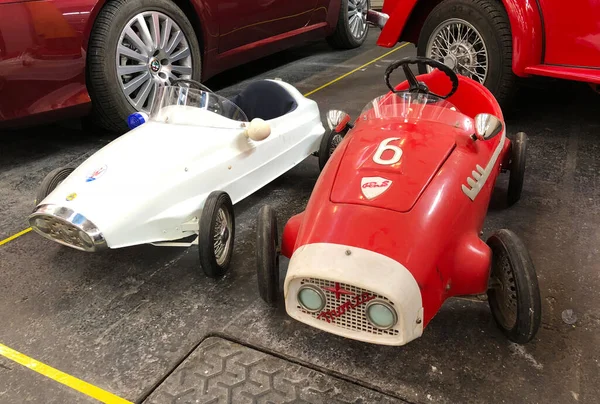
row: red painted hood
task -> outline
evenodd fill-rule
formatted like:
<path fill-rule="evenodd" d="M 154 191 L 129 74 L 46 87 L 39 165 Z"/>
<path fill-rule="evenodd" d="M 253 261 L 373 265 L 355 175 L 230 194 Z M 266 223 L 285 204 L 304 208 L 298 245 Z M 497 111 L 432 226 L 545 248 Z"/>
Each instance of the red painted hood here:
<path fill-rule="evenodd" d="M 434 122 L 404 123 L 396 121 L 378 121 L 368 122 L 356 127 L 349 133 L 348 144 L 338 170 L 331 192 L 331 201 L 335 203 L 357 204 L 389 209 L 404 213 L 410 210 L 449 156 L 455 147 L 458 130 L 443 124 Z M 401 153 L 400 159 L 394 162 L 394 157 Z M 391 149 L 398 146 L 402 152 Z M 387 145 L 387 150 L 380 152 Z M 392 160 L 392 164 L 385 163 Z"/>

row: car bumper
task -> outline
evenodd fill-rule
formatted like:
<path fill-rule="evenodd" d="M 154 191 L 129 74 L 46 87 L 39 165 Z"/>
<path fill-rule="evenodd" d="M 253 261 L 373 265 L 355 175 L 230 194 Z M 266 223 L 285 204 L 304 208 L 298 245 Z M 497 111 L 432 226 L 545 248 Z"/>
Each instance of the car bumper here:
<path fill-rule="evenodd" d="M 416 281 L 408 269 L 393 259 L 371 251 L 355 247 L 325 243 L 303 245 L 295 251 L 290 261 L 284 287 L 286 311 L 292 318 L 324 331 L 352 339 L 382 345 L 403 345 L 421 336 L 423 329 L 423 310 L 420 290 Z M 375 327 L 367 318 L 365 309 L 371 301 L 383 301 L 395 309 L 397 322 L 390 328 L 384 329 Z M 327 303 L 320 311 L 311 312 L 302 307 L 297 298 L 299 290 L 304 285 L 310 285 L 322 291 Z M 336 293 L 335 288 L 344 291 Z"/>

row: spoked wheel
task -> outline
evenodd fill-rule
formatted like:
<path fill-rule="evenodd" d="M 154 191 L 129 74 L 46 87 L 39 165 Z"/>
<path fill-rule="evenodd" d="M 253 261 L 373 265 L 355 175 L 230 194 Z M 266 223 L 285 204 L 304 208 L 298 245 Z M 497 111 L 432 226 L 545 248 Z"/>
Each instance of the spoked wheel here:
<path fill-rule="evenodd" d="M 538 331 L 541 319 L 541 299 L 537 277 L 533 263 L 525 246 L 516 234 L 505 229 L 494 232 L 487 241 L 492 251 L 492 264 L 488 294 L 488 299 L 492 314 L 497 324 L 509 340 L 518 343 L 525 343 L 531 340 Z"/>
<path fill-rule="evenodd" d="M 508 206 L 511 206 L 519 200 L 521 196 L 523 186 L 526 163 L 527 137 L 524 132 L 519 132 L 512 143 L 511 156 L 511 161 L 509 167 L 510 173 L 507 197 L 507 202 Z"/>
<path fill-rule="evenodd" d="M 36 194 L 35 204 L 38 204 L 44 199 L 65 179 L 75 170 L 71 167 L 61 167 L 52 171 L 45 177 L 40 185 Z"/>
<path fill-rule="evenodd" d="M 257 265 L 257 275 L 259 294 L 261 298 L 271 306 L 276 306 L 279 299 L 279 249 L 277 223 L 275 214 L 273 210 L 270 206 L 266 205 L 260 209 L 258 217 L 256 253 Z"/>
<path fill-rule="evenodd" d="M 319 163 L 319 169 L 323 170 L 327 162 L 337 147 L 341 142 L 348 131 L 348 127 L 341 132 L 336 132 L 334 128 L 324 135 L 321 141 L 318 153 Z"/>
<path fill-rule="evenodd" d="M 227 193 L 220 191 L 214 191 L 207 197 L 201 216 L 199 226 L 199 247 L 200 263 L 205 274 L 210 277 L 215 278 L 224 275 L 228 268 L 232 257 L 235 231 L 235 222 L 232 201 Z"/>

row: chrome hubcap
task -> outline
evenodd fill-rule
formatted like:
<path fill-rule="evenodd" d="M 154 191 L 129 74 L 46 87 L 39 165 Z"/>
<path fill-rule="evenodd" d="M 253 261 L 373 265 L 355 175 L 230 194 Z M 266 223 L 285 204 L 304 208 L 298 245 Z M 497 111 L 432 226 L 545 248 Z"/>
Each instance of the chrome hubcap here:
<path fill-rule="evenodd" d="M 329 155 L 331 156 L 337 147 L 341 142 L 343 139 L 342 135 L 338 134 L 335 134 L 331 142 L 330 150 L 329 151 Z"/>
<path fill-rule="evenodd" d="M 231 243 L 231 221 L 228 213 L 224 209 L 220 208 L 217 213 L 215 224 L 213 231 L 213 242 L 215 257 L 218 265 L 222 266 L 224 263 L 228 255 Z"/>
<path fill-rule="evenodd" d="M 360 39 L 366 34 L 367 26 L 367 0 L 348 0 L 348 19 L 349 23 L 350 31 L 352 35 L 355 39 Z"/>
<path fill-rule="evenodd" d="M 116 64 L 117 74 L 121 89 L 132 106 L 139 111 L 149 112 L 151 108 L 153 99 L 159 84 L 168 85 L 171 80 L 182 78 L 191 78 L 192 71 L 192 58 L 188 42 L 179 26 L 169 17 L 162 13 L 154 11 L 148 11 L 136 15 L 127 23 L 120 36 L 116 53 Z"/>
<path fill-rule="evenodd" d="M 461 19 L 450 19 L 440 24 L 434 31 L 428 41 L 426 49 L 426 56 L 439 61 L 445 64 L 457 73 L 475 80 L 483 84 L 487 78 L 488 68 L 488 52 L 482 37 L 475 27 L 466 21 Z M 429 66 L 428 71 L 433 70 Z"/>

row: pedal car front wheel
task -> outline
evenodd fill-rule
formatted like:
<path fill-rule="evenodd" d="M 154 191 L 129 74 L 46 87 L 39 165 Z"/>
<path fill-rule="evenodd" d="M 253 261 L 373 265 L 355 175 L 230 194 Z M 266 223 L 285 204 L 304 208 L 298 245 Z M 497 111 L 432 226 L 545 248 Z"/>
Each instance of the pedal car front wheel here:
<path fill-rule="evenodd" d="M 526 163 L 527 137 L 524 132 L 519 132 L 511 144 L 511 162 L 509 168 L 510 173 L 507 197 L 507 202 L 508 206 L 512 206 L 514 204 L 520 199 L 523 187 Z"/>
<path fill-rule="evenodd" d="M 347 127 L 341 132 L 337 132 L 333 129 L 323 135 L 320 145 L 318 153 L 319 165 L 319 169 L 322 171 L 326 164 L 329 159 L 339 144 L 340 144 L 349 128 Z"/>
<path fill-rule="evenodd" d="M 36 194 L 35 204 L 38 204 L 44 199 L 65 179 L 75 170 L 71 167 L 60 167 L 50 172 L 42 181 L 40 185 Z"/>
<path fill-rule="evenodd" d="M 208 277 L 215 278 L 224 275 L 228 268 L 232 257 L 235 232 L 235 222 L 232 201 L 227 193 L 220 191 L 211 192 L 205 202 L 201 215 L 199 225 L 199 240 L 198 240 L 200 260 L 201 265 L 204 272 Z"/>
<path fill-rule="evenodd" d="M 509 340 L 518 343 L 525 343 L 531 340 L 538 331 L 541 319 L 541 299 L 537 277 L 533 263 L 524 244 L 516 234 L 503 228 L 491 235 L 487 241 L 492 251 L 492 261 L 490 281 L 490 287 L 488 291 L 488 300 L 494 320 Z"/>
<path fill-rule="evenodd" d="M 279 265 L 278 234 L 276 217 L 273 210 L 270 206 L 266 205 L 260 209 L 258 216 L 256 253 L 257 267 L 257 277 L 259 293 L 260 297 L 267 303 L 272 306 L 276 306 L 279 295 Z"/>

